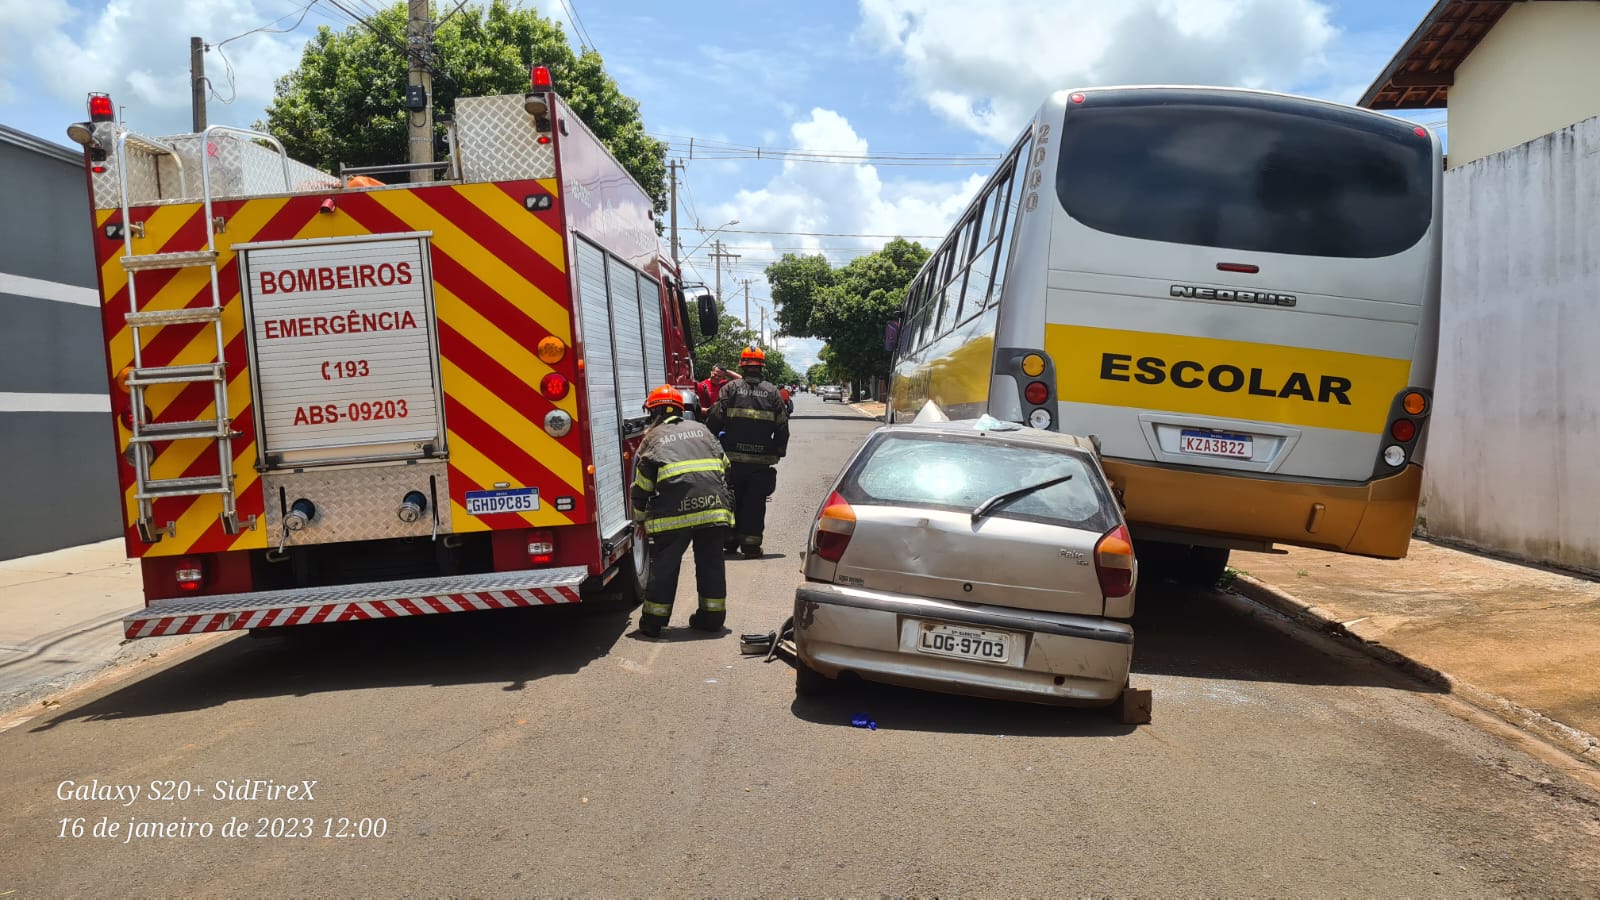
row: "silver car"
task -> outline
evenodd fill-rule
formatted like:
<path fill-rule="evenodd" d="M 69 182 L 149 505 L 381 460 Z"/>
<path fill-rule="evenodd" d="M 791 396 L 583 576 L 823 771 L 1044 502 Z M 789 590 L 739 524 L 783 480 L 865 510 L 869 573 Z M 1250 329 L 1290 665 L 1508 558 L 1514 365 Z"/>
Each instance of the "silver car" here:
<path fill-rule="evenodd" d="M 842 386 L 836 385 L 825 385 L 819 389 L 818 394 L 821 399 L 825 402 L 829 400 L 844 401 L 844 390 Z"/>
<path fill-rule="evenodd" d="M 1088 707 L 1124 701 L 1132 655 L 1136 564 L 1125 523 L 1090 440 L 987 420 L 879 427 L 843 470 L 818 512 L 803 565 L 806 583 L 797 590 L 794 623 L 798 658 L 796 692 L 804 697 L 830 690 L 840 675 L 954 693 Z"/>

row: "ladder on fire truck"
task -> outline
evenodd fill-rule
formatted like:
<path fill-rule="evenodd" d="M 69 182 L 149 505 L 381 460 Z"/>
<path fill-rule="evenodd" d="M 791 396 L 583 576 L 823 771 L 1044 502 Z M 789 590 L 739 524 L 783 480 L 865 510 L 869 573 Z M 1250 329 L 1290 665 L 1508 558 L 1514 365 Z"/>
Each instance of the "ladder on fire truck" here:
<path fill-rule="evenodd" d="M 165 498 L 219 495 L 223 504 L 220 517 L 225 533 L 234 534 L 255 528 L 255 515 L 240 521 L 234 485 L 233 429 L 230 408 L 216 236 L 220 224 L 214 216 L 210 165 L 214 134 L 228 133 L 272 144 L 283 161 L 284 191 L 290 191 L 288 157 L 280 142 L 270 135 L 219 125 L 199 134 L 202 190 L 207 247 L 201 250 L 138 254 L 134 247 L 134 236 L 143 236 L 143 224 L 130 221 L 129 152 L 140 153 L 155 167 L 163 157 L 170 157 L 178 172 L 182 199 L 190 199 L 182 158 L 176 144 L 120 130 L 115 144 L 125 251 L 119 262 L 127 273 L 129 309 L 125 319 L 133 340 L 133 363 L 125 378 L 132 406 L 132 433 L 130 444 L 139 513 L 136 525 L 142 540 L 149 544 L 176 535 L 176 522 L 157 523 L 154 503 Z M 136 275 L 141 272 L 203 267 L 209 271 L 210 305 L 167 310 L 142 310 L 140 306 Z M 205 324 L 214 336 L 214 360 L 177 365 L 146 366 L 143 361 L 145 333 L 165 326 Z M 157 385 L 181 385 L 209 382 L 214 394 L 212 417 L 178 422 L 147 422 L 146 390 Z M 212 441 L 218 464 L 218 474 L 158 479 L 152 476 L 153 443 L 182 440 Z"/>

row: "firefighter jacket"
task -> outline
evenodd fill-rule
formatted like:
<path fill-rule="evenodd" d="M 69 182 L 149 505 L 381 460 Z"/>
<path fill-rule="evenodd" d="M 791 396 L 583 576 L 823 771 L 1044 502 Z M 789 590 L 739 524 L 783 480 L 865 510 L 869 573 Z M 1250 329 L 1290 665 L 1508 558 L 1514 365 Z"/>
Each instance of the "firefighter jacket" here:
<path fill-rule="evenodd" d="M 643 522 L 650 534 L 691 528 L 734 525 L 732 494 L 724 480 L 728 462 L 713 434 L 702 424 L 672 417 L 649 429 L 639 447 L 631 496 L 634 520 Z"/>
<path fill-rule="evenodd" d="M 712 431 L 720 433 L 723 446 L 731 462 L 773 466 L 786 454 L 789 435 L 786 405 L 775 386 L 758 378 L 746 377 L 726 384 L 706 421 Z"/>

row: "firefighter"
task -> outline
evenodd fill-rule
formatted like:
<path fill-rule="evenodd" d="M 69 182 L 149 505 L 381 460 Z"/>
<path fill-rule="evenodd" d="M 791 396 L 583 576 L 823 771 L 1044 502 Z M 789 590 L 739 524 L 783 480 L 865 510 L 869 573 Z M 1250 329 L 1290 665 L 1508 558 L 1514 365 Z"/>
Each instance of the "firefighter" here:
<path fill-rule="evenodd" d="M 765 358 L 762 349 L 750 347 L 741 352 L 740 367 L 743 377 L 724 385 L 706 421 L 712 431 L 719 434 L 730 463 L 728 480 L 734 496 L 735 536 L 726 546 L 727 552 L 740 552 L 748 558 L 761 557 L 766 501 L 776 488 L 776 464 L 786 453 L 789 437 L 787 408 L 776 387 L 762 379 Z"/>
<path fill-rule="evenodd" d="M 699 402 L 699 418 L 703 422 L 718 398 L 722 387 L 735 376 L 719 365 L 714 365 L 707 378 L 696 384 L 696 391 Z"/>
<path fill-rule="evenodd" d="M 639 447 L 631 495 L 634 520 L 642 522 L 651 542 L 651 566 L 647 596 L 638 625 L 642 635 L 657 638 L 668 623 L 677 590 L 681 561 L 687 549 L 693 544 L 699 604 L 688 624 L 699 631 L 721 632 L 725 621 L 726 583 L 723 548 L 734 520 L 731 493 L 724 478 L 729 463 L 712 432 L 704 424 L 683 420 L 684 400 L 675 388 L 665 384 L 650 393 L 644 407 L 652 422 Z"/>

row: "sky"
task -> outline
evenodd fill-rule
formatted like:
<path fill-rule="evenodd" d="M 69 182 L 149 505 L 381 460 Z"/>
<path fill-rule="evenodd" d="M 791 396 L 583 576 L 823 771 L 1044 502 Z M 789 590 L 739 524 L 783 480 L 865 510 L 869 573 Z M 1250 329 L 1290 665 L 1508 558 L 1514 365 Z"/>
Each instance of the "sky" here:
<path fill-rule="evenodd" d="M 729 311 L 742 319 L 747 281 L 753 328 L 771 307 L 763 269 L 784 253 L 823 253 L 837 266 L 900 235 L 935 245 L 1027 119 L 1049 93 L 1063 88 L 1136 83 L 1196 83 L 1267 88 L 1353 104 L 1433 5 L 1433 0 L 818 0 L 804 3 L 725 0 L 520 0 L 562 24 L 575 46 L 597 48 L 622 91 L 638 100 L 647 132 L 669 142 L 671 157 L 684 161 L 678 219 L 689 278 L 716 281 L 712 241 L 723 241 L 722 287 Z M 208 121 L 247 127 L 263 117 L 276 79 L 292 69 L 317 27 L 348 28 L 384 0 L 21 0 L 0 0 L 0 123 L 65 145 L 65 126 L 83 118 L 86 92 L 109 91 L 133 129 L 156 135 L 189 130 L 189 37 L 201 36 L 210 46 Z M 780 337 L 777 342 L 800 372 L 817 359 L 818 341 Z M 1440 109 L 1412 117 L 1442 127 Z M 434 0 L 438 16 L 450 12 L 457 0 Z"/>

